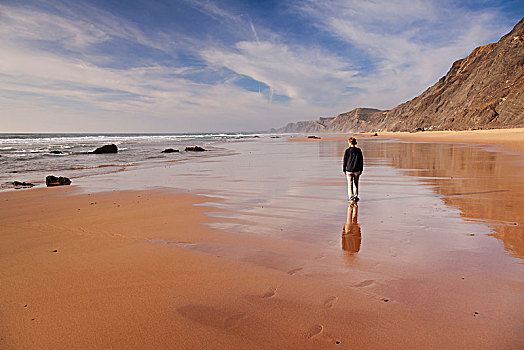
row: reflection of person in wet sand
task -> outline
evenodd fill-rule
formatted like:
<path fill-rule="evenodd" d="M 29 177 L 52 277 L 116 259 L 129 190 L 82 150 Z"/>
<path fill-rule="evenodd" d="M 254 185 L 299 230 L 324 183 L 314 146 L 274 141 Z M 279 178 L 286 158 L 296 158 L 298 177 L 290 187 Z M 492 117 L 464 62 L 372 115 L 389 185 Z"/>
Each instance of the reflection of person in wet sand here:
<path fill-rule="evenodd" d="M 343 173 L 347 176 L 348 188 L 348 202 L 357 202 L 359 199 L 358 195 L 359 193 L 359 178 L 363 170 L 363 157 L 361 149 L 355 146 L 358 144 L 356 139 L 352 137 L 348 138 L 349 147 L 345 151 L 344 155 L 343 164 Z M 353 187 L 356 187 L 354 192 Z"/>
<path fill-rule="evenodd" d="M 342 239 L 342 249 L 351 253 L 358 253 L 360 249 L 361 243 L 361 229 L 358 223 L 358 206 L 356 203 L 352 203 L 348 206 L 347 217 L 347 223 L 343 226 Z"/>

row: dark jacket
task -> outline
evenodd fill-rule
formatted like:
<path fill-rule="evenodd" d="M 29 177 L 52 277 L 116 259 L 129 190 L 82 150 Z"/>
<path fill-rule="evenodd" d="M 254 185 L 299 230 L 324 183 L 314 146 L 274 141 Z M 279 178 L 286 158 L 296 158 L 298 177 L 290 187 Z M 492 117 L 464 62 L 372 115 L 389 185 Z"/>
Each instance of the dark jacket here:
<path fill-rule="evenodd" d="M 363 156 L 360 148 L 354 147 L 350 147 L 345 150 L 344 158 L 343 163 L 343 172 L 354 172 L 363 171 Z"/>

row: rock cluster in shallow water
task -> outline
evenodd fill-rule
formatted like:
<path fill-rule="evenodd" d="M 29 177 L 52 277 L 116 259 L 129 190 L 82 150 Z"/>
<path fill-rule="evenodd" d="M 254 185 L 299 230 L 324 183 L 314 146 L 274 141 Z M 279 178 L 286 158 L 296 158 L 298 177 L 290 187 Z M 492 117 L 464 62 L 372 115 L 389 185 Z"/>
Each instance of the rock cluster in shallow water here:
<path fill-rule="evenodd" d="M 194 152 L 200 152 L 207 151 L 207 150 L 199 146 L 195 146 L 191 147 L 186 147 L 185 150 L 187 152 L 191 151 Z"/>
<path fill-rule="evenodd" d="M 69 185 L 71 184 L 71 180 L 69 178 L 65 177 L 58 177 L 50 175 L 46 177 L 46 184 L 48 187 L 55 186 Z"/>
<path fill-rule="evenodd" d="M 117 153 L 118 151 L 118 149 L 116 145 L 114 144 L 110 144 L 112 145 L 105 145 L 94 150 L 94 151 L 88 153 L 95 154 L 100 154 Z"/>

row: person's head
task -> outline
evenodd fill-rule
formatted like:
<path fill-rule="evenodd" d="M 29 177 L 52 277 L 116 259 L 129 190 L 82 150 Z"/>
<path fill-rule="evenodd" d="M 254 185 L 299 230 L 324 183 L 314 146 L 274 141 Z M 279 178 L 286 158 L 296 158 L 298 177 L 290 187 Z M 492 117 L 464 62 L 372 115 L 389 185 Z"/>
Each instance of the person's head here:
<path fill-rule="evenodd" d="M 351 146 L 355 146 L 357 145 L 357 141 L 356 138 L 352 137 L 351 136 L 348 140 L 348 144 Z"/>

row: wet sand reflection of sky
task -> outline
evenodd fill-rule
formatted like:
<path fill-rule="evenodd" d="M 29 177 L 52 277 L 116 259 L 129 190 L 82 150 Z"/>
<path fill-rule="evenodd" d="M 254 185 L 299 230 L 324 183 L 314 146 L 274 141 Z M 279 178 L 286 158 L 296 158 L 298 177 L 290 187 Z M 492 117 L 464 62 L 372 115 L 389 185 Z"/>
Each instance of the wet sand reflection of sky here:
<path fill-rule="evenodd" d="M 170 188 L 218 198 L 200 205 L 209 206 L 210 226 L 238 234 L 237 242 L 165 242 L 163 237 L 151 236 L 150 243 L 161 243 L 252 265 L 296 278 L 307 278 L 320 283 L 334 283 L 358 289 L 378 301 L 410 308 L 426 314 L 454 317 L 469 314 L 473 306 L 499 324 L 508 324 L 509 330 L 522 319 L 523 248 L 522 219 L 523 197 L 522 156 L 487 151 L 481 147 L 451 144 L 408 143 L 388 140 L 359 140 L 365 159 L 365 168 L 361 177 L 358 207 L 348 207 L 346 178 L 342 172 L 341 160 L 346 144 L 344 140 L 305 142 L 288 142 L 284 140 L 262 139 L 257 141 L 229 143 L 230 155 L 169 164 L 161 168 L 136 167 L 115 176 L 102 176 L 76 181 L 88 189 L 119 189 Z"/>
<path fill-rule="evenodd" d="M 452 251 L 474 249 L 488 251 L 478 259 L 492 260 L 494 254 L 505 254 L 497 246 L 497 241 L 485 240 L 488 234 L 501 239 L 507 252 L 518 258 L 524 257 L 524 247 L 520 222 L 522 218 L 523 178 L 518 176 L 520 169 L 512 155 L 484 150 L 480 147 L 452 144 L 408 143 L 395 140 L 358 140 L 365 157 L 365 168 L 361 180 L 361 200 L 359 204 L 359 223 L 365 237 L 354 265 L 372 265 L 383 262 L 433 267 L 442 263 L 441 257 Z M 289 142 L 279 139 L 261 139 L 257 141 L 230 143 L 226 146 L 236 154 L 180 164 L 169 164 L 161 168 L 135 168 L 111 178 L 106 185 L 111 188 L 132 189 L 140 188 L 155 178 L 154 187 L 172 187 L 210 195 L 220 198 L 221 202 L 210 204 L 226 210 L 210 215 L 228 219 L 211 225 L 218 228 L 240 233 L 285 239 L 311 245 L 323 250 L 341 249 L 340 227 L 346 220 L 346 181 L 341 169 L 341 157 L 348 144 L 343 140 L 308 142 Z M 105 186 L 101 177 L 84 180 L 87 187 Z"/>

